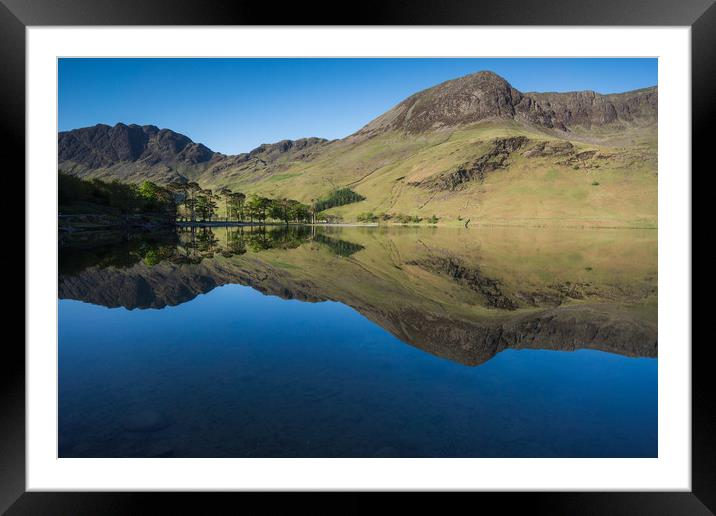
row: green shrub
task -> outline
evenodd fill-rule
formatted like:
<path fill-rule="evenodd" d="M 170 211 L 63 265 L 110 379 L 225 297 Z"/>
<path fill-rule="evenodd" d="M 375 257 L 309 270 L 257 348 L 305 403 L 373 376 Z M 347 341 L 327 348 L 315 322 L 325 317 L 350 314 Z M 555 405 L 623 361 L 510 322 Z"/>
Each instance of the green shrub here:
<path fill-rule="evenodd" d="M 379 219 L 378 218 L 373 212 L 365 212 L 358 214 L 357 219 L 360 222 L 375 222 Z"/>
<path fill-rule="evenodd" d="M 418 223 L 422 220 L 419 216 L 415 215 L 399 214 L 394 214 L 393 218 L 402 224 Z"/>

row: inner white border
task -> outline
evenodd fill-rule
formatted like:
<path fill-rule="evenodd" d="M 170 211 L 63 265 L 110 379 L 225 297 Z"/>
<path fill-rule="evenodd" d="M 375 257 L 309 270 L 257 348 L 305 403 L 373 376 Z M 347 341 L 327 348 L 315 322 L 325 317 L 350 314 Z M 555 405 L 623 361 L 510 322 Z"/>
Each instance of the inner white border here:
<path fill-rule="evenodd" d="M 156 490 L 315 489 L 606 490 L 690 490 L 690 438 L 691 432 L 690 351 L 690 189 L 691 161 L 690 28 L 270 28 L 105 28 L 31 27 L 27 29 L 27 313 L 27 490 Z M 57 93 L 56 59 L 60 56 L 149 56 L 315 56 L 554 57 L 659 57 L 659 459 L 94 459 L 57 459 L 57 405 L 57 271 L 56 221 Z"/>

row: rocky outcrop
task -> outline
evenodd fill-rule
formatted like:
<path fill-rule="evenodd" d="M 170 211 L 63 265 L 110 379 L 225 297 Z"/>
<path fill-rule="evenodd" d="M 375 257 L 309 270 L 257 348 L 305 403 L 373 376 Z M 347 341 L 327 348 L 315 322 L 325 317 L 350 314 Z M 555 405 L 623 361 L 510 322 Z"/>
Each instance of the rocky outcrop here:
<path fill-rule="evenodd" d="M 529 122 L 545 127 L 566 130 L 579 126 L 585 129 L 613 124 L 635 122 L 645 124 L 656 122 L 658 111 L 658 95 L 657 88 L 653 87 L 620 94 L 602 95 L 593 91 L 561 93 L 526 93 L 516 108 L 517 114 Z"/>
<path fill-rule="evenodd" d="M 573 144 L 568 141 L 542 141 L 522 153 L 522 155 L 528 158 L 537 157 L 560 156 L 571 154 L 573 152 L 574 148 Z"/>
<path fill-rule="evenodd" d="M 484 181 L 486 173 L 499 169 L 507 168 L 509 156 L 522 147 L 529 141 L 527 137 L 519 136 L 520 137 L 496 138 L 491 142 L 489 150 L 478 158 L 474 160 L 460 164 L 455 168 L 429 177 L 420 181 L 407 182 L 411 185 L 436 191 L 449 190 L 456 190 L 465 183 L 475 180 Z"/>
<path fill-rule="evenodd" d="M 357 134 L 371 136 L 393 130 L 408 133 L 417 133 L 469 124 L 486 120 L 515 120 L 542 128 L 569 131 L 578 127 L 589 129 L 595 126 L 615 125 L 622 123 L 637 123 L 646 124 L 655 122 L 657 117 L 658 95 L 656 87 L 618 94 L 603 95 L 592 91 L 561 93 L 523 93 L 513 87 L 504 79 L 493 72 L 484 71 L 448 81 L 410 96 L 392 109 L 363 127 Z"/>

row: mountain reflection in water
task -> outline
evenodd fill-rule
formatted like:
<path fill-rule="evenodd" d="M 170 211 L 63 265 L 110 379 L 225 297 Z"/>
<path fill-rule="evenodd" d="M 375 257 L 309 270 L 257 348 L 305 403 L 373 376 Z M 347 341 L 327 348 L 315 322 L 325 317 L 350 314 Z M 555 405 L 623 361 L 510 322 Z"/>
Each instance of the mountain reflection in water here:
<path fill-rule="evenodd" d="M 297 227 L 220 227 L 136 235 L 80 232 L 64 235 L 60 247 L 58 350 L 58 455 L 62 457 L 655 457 L 658 451 L 657 359 L 657 344 L 656 231 L 403 227 Z"/>
<path fill-rule="evenodd" d="M 246 285 L 266 295 L 306 302 L 335 301 L 350 307 L 404 342 L 434 355 L 467 365 L 480 365 L 508 347 L 572 351 L 583 347 L 635 357 L 657 357 L 657 290 L 656 231 L 647 230 L 556 230 L 520 228 L 318 227 L 293 226 L 289 227 L 245 227 L 185 228 L 172 232 L 129 236 L 106 233 L 70 242 L 60 246 L 59 297 L 105 306 L 132 309 L 156 309 L 183 304 L 217 287 L 230 284 Z"/>

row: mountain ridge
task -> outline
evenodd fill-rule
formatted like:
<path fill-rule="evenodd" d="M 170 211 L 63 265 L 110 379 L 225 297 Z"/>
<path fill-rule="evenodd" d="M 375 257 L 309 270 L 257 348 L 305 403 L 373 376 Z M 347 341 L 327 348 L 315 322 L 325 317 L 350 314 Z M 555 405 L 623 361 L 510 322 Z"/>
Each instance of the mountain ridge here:
<path fill-rule="evenodd" d="M 594 125 L 600 126 L 615 122 L 631 122 L 638 118 L 655 119 L 657 106 L 657 86 L 613 94 L 600 94 L 590 90 L 568 92 L 522 93 L 497 74 L 487 71 L 483 71 L 447 81 L 412 95 L 366 125 L 358 133 L 371 133 L 388 128 L 416 132 L 478 122 L 488 118 L 518 119 L 539 127 L 568 131 L 577 124 L 589 129 Z"/>
<path fill-rule="evenodd" d="M 117 161 L 148 161 L 152 164 L 165 159 L 171 159 L 193 163 L 208 161 L 216 154 L 203 144 L 194 142 L 186 136 L 169 129 L 160 129 L 156 126 L 119 123 L 113 126 L 102 124 L 59 133 L 58 157 L 60 162 L 72 160 L 78 161 L 94 168 L 111 164 Z"/>
<path fill-rule="evenodd" d="M 399 213 L 455 220 L 474 217 L 499 223 L 536 218 L 576 224 L 654 227 L 656 220 L 656 136 L 658 116 L 658 86 L 605 95 L 590 91 L 556 93 L 520 92 L 495 73 L 483 71 L 447 81 L 411 95 L 346 138 L 331 141 L 314 137 L 263 144 L 248 152 L 232 155 L 218 153 L 180 133 L 151 126 L 119 124 L 113 127 L 101 125 L 58 133 L 59 171 L 82 177 L 138 183 L 146 179 L 159 183 L 195 181 L 205 188 L 228 188 L 250 194 L 293 198 L 308 203 L 340 187 L 350 187 L 367 199 L 347 207 L 334 208 L 329 212 L 345 220 L 355 220 L 360 213 Z M 544 174 L 560 179 L 552 185 L 565 193 L 543 192 L 537 199 L 520 192 L 517 197 L 510 193 L 515 179 L 523 183 L 522 192 L 545 190 Z M 513 202 L 523 207 L 518 212 L 500 207 Z M 483 186 L 498 183 L 497 196 Z M 516 137 L 521 145 L 506 145 Z M 603 180 L 586 179 L 597 173 Z"/>
<path fill-rule="evenodd" d="M 569 92 L 534 92 L 522 93 L 494 72 L 482 71 L 462 77 L 449 80 L 411 95 L 346 138 L 393 129 L 416 132 L 439 128 L 471 124 L 485 119 L 504 118 L 518 119 L 542 128 L 566 130 L 575 125 L 582 125 L 587 128 L 619 121 L 632 121 L 642 118 L 649 122 L 656 116 L 658 86 L 653 86 L 620 93 L 602 94 L 589 90 Z M 236 162 L 243 162 L 267 152 L 273 158 L 294 148 L 303 149 L 319 143 L 328 143 L 327 138 L 309 137 L 261 144 L 247 153 L 225 154 L 214 151 L 182 134 L 166 128 L 160 129 L 156 126 L 118 123 L 114 126 L 103 124 L 59 132 L 58 162 L 74 161 L 85 165 L 89 168 L 99 168 L 121 161 L 147 161 L 150 165 L 162 160 L 195 164 L 209 162 L 213 159 L 226 159 Z M 596 106 L 596 115 L 586 106 Z"/>

